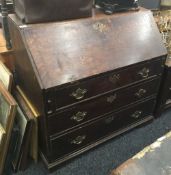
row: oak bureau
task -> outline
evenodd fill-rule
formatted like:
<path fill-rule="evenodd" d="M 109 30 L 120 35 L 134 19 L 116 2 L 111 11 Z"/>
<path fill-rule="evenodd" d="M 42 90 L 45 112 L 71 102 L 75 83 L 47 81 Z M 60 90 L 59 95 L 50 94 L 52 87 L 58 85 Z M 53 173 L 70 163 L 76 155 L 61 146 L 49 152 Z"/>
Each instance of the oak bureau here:
<path fill-rule="evenodd" d="M 119 13 L 115 15 L 107 16 L 95 11 L 92 18 L 80 19 L 60 22 L 24 25 L 20 22 L 14 14 L 9 17 L 9 23 L 15 57 L 15 78 L 16 82 L 26 94 L 31 102 L 40 114 L 39 123 L 40 152 L 46 166 L 50 169 L 63 162 L 100 144 L 101 143 L 152 119 L 153 115 L 164 66 L 165 60 L 167 53 L 162 41 L 160 34 L 150 11 L 143 9 L 137 12 Z"/>

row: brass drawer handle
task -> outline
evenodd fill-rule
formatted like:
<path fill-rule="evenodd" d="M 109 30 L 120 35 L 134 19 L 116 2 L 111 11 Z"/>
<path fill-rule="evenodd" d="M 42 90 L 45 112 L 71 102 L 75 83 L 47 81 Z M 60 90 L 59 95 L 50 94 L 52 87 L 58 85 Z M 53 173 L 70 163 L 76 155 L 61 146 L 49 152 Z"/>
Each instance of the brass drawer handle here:
<path fill-rule="evenodd" d="M 136 111 L 130 116 L 133 118 L 137 119 L 141 116 L 142 112 L 143 111 Z"/>
<path fill-rule="evenodd" d="M 77 136 L 73 141 L 72 139 L 71 144 L 79 145 L 83 143 L 83 142 L 86 138 L 86 136 L 84 135 L 82 136 Z"/>
<path fill-rule="evenodd" d="M 144 68 L 138 73 L 141 77 L 142 75 L 142 78 L 148 78 L 150 70 L 151 69 L 145 68 Z"/>
<path fill-rule="evenodd" d="M 115 93 L 114 95 L 112 95 L 108 97 L 107 96 L 107 101 L 108 103 L 112 103 L 116 100 L 117 96 Z"/>
<path fill-rule="evenodd" d="M 87 93 L 87 90 L 85 89 L 78 88 L 76 91 L 71 94 L 71 96 L 78 100 L 82 99 L 83 97 L 84 99 L 84 95 Z"/>
<path fill-rule="evenodd" d="M 113 83 L 114 84 L 120 80 L 120 75 L 119 74 L 115 74 L 109 77 L 109 81 Z"/>
<path fill-rule="evenodd" d="M 143 97 L 144 95 L 144 93 L 145 95 L 147 91 L 144 89 L 140 89 L 136 94 L 135 92 L 135 96 L 139 98 Z"/>
<path fill-rule="evenodd" d="M 77 122 L 80 122 L 84 120 L 87 114 L 87 112 L 78 112 L 70 118 L 72 119 L 70 120 L 73 120 Z"/>

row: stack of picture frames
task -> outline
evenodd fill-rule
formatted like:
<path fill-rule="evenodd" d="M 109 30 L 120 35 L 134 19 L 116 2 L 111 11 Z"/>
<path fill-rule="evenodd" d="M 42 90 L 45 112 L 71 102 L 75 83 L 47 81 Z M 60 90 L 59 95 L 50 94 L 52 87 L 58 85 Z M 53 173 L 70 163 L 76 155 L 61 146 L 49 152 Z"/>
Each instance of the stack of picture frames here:
<path fill-rule="evenodd" d="M 12 74 L 4 64 L 0 60 L 0 175 L 9 174 L 14 170 L 14 172 L 27 169 L 31 157 L 36 163 L 38 160 L 38 124 L 37 119 L 39 115 L 29 101 L 19 86 L 14 87 L 14 85 L 12 89 L 13 78 Z M 11 95 L 11 90 L 13 95 Z"/>

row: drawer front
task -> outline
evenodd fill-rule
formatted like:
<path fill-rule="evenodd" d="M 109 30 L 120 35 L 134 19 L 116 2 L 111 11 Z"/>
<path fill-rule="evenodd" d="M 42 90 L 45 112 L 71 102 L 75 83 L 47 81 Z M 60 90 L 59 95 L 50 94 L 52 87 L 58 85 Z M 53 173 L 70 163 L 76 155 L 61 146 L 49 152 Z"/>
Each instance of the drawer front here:
<path fill-rule="evenodd" d="M 72 85 L 68 86 L 65 88 L 56 90 L 56 93 L 52 91 L 48 91 L 46 94 L 46 98 L 45 101 L 47 108 L 47 114 L 52 114 L 57 110 L 62 107 L 75 103 L 77 103 L 88 98 L 113 90 L 117 88 L 120 88 L 134 83 L 140 81 L 156 76 L 162 73 L 163 67 L 163 59 L 157 59 L 157 60 L 133 66 L 131 66 L 123 70 L 119 71 L 115 71 L 111 73 L 109 73 L 103 76 L 101 76 L 80 82 L 73 83 Z"/>
<path fill-rule="evenodd" d="M 120 130 L 133 124 L 147 117 L 152 115 L 155 103 L 155 99 L 151 99 L 142 103 L 137 104 L 131 107 L 105 117 L 97 121 L 73 131 L 67 134 L 57 138 L 53 139 L 51 139 L 51 150 L 52 152 L 51 159 L 54 160 L 68 154 L 78 150 L 94 142 Z"/>
<path fill-rule="evenodd" d="M 133 87 L 126 88 L 116 91 L 107 94 L 92 100 L 87 101 L 76 105 L 55 115 L 49 116 L 48 119 L 48 127 L 49 135 L 51 135 L 56 134 L 71 128 L 88 121 L 105 114 L 111 112 L 131 103 L 141 100 L 152 95 L 154 95 L 157 93 L 160 81 L 159 77 L 158 79 L 151 80 L 144 83 L 142 83 Z"/>

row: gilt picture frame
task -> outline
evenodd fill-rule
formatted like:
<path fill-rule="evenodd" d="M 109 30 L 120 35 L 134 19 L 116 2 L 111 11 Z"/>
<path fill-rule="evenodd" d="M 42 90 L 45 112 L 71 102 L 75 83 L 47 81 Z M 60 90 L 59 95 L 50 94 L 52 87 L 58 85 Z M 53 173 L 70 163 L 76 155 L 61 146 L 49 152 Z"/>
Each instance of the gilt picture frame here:
<path fill-rule="evenodd" d="M 17 103 L 16 102 L 9 92 L 7 90 L 4 85 L 0 81 L 0 123 L 5 132 L 5 136 L 3 136 L 3 142 L 1 147 L 0 156 L 0 174 L 3 174 L 4 164 L 6 159 L 7 151 L 9 146 L 10 136 L 11 138 L 11 133 L 13 126 L 15 116 L 16 112 Z"/>
<path fill-rule="evenodd" d="M 11 72 L 9 70 L 4 64 L 1 60 L 0 63 L 0 80 L 4 85 L 6 89 L 10 92 L 11 92 L 11 88 L 12 84 L 13 76 Z"/>
<path fill-rule="evenodd" d="M 0 125 L 0 153 L 2 150 L 5 137 L 5 131 L 1 124 Z"/>
<path fill-rule="evenodd" d="M 29 132 L 30 123 L 31 125 L 30 142 L 30 146 L 29 151 L 28 149 L 31 158 L 33 159 L 35 163 L 37 163 L 38 157 L 38 123 L 37 118 L 39 115 L 34 109 L 34 107 L 29 101 L 27 97 L 23 91 L 19 86 L 16 86 L 16 90 L 14 91 L 14 95 L 20 107 L 27 118 L 27 127 L 26 125 L 27 135 Z M 15 162 L 13 162 L 14 169 L 16 169 Z M 22 123 L 24 123 L 23 121 Z M 23 124 L 22 125 L 23 127 Z M 28 142 L 28 139 L 27 140 Z M 26 154 L 26 151 L 25 152 Z"/>
<path fill-rule="evenodd" d="M 15 121 L 15 125 L 18 127 L 19 131 L 19 136 L 16 142 L 17 142 L 16 144 L 14 156 L 13 161 L 12 159 L 12 164 L 15 171 L 19 170 L 18 169 L 19 160 L 22 152 L 22 147 L 24 144 L 24 140 L 25 142 L 24 138 L 26 134 L 26 131 L 28 122 L 27 118 L 19 106 L 17 108 Z"/>

